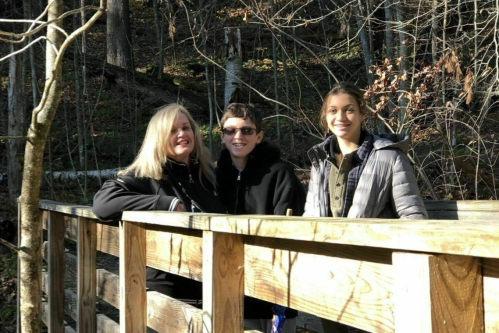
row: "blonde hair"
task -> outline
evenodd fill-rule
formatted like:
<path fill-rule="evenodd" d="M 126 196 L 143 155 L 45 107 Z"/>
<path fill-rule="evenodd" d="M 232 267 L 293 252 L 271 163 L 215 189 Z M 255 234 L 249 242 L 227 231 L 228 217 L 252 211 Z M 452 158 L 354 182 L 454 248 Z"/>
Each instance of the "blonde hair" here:
<path fill-rule="evenodd" d="M 131 171 L 135 171 L 135 177 L 142 178 L 150 178 L 158 180 L 162 178 L 163 172 L 163 167 L 168 161 L 168 157 L 171 153 L 169 138 L 174 122 L 180 114 L 184 114 L 189 122 L 194 134 L 194 148 L 189 158 L 199 161 L 199 178 L 202 185 L 203 176 L 211 183 L 215 186 L 215 176 L 209 151 L 204 146 L 199 128 L 187 110 L 182 106 L 178 104 L 169 104 L 158 109 L 149 122 L 143 143 L 137 156 L 132 164 L 125 169 L 119 172 L 118 175 L 122 175 Z"/>

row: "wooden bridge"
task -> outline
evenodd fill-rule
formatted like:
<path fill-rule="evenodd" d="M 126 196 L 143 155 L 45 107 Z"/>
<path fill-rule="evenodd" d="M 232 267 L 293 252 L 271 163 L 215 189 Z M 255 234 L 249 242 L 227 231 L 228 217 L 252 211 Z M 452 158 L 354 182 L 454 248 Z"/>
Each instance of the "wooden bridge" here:
<path fill-rule="evenodd" d="M 43 320 L 51 332 L 74 331 L 63 322 L 64 311 L 76 320 L 78 332 L 146 332 L 146 325 L 159 332 L 185 332 L 222 333 L 243 332 L 243 296 L 248 295 L 372 332 L 464 332 L 499 332 L 499 201 L 425 202 L 432 221 L 285 217 L 281 216 L 243 216 L 166 212 L 125 212 L 118 228 L 99 222 L 88 207 L 41 200 L 42 220 L 49 234 L 43 255 L 49 266 L 43 280 L 43 288 L 48 300 L 43 306 Z M 146 291 L 145 265 L 203 282 L 203 310 L 153 291 Z M 119 276 L 102 269 L 96 270 L 96 250 L 119 257 Z M 96 315 L 97 296 L 119 310 L 120 325 L 103 314 Z M 64 270 L 77 278 L 76 293 L 64 289 Z M 77 256 L 64 252 L 64 237 L 76 242 Z"/>

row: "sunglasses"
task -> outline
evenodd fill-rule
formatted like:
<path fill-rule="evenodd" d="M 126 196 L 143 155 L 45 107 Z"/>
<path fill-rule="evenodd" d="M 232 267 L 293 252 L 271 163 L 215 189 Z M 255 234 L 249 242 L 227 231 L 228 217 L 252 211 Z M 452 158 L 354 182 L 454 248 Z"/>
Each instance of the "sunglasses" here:
<path fill-rule="evenodd" d="M 224 135 L 226 135 L 230 136 L 235 135 L 236 132 L 240 130 L 241 134 L 247 136 L 252 135 L 257 131 L 256 128 L 248 127 L 243 127 L 241 128 L 223 128 L 222 131 Z"/>

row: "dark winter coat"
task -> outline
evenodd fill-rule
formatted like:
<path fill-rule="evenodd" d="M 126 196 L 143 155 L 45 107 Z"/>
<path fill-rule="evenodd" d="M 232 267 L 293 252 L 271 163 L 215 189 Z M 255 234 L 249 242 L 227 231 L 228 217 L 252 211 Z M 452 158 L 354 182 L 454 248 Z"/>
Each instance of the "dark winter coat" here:
<path fill-rule="evenodd" d="M 106 181 L 94 197 L 93 212 L 102 222 L 115 222 L 121 219 L 123 211 L 132 210 L 136 211 L 145 210 L 175 210 L 179 202 L 183 203 L 184 211 L 208 212 L 213 213 L 226 213 L 226 209 L 219 199 L 218 194 L 213 187 L 205 178 L 202 185 L 198 176 L 198 165 L 195 161 L 191 161 L 191 173 L 184 163 L 179 163 L 171 161 L 163 168 L 163 177 L 160 181 L 149 178 L 138 178 L 131 172 L 114 179 Z M 147 287 L 175 298 L 179 298 L 190 301 L 193 305 L 201 305 L 198 301 L 202 299 L 202 286 L 199 282 L 151 268 L 147 268 Z"/>
<path fill-rule="evenodd" d="M 130 172 L 115 179 L 107 180 L 99 191 L 94 195 L 93 212 L 103 222 L 120 221 L 123 211 L 130 210 L 134 211 L 147 210 L 174 210 L 180 200 L 184 205 L 184 211 L 195 212 L 226 213 L 226 209 L 219 199 L 218 194 L 213 187 L 206 179 L 201 183 L 198 176 L 198 166 L 196 162 L 191 163 L 191 173 L 185 164 L 171 161 L 163 168 L 163 178 L 159 181 L 149 178 L 137 178 Z"/>
<path fill-rule="evenodd" d="M 240 173 L 233 164 L 228 150 L 224 148 L 217 163 L 217 184 L 222 200 L 227 207 L 230 214 L 251 214 L 274 215 L 285 215 L 288 208 L 293 209 L 293 215 L 302 215 L 305 201 L 305 192 L 300 182 L 291 167 L 280 159 L 280 151 L 266 142 L 260 142 L 249 155 L 249 159 L 244 169 Z M 244 309 L 244 319 L 271 319 L 273 315 L 271 303 L 245 296 Z M 297 311 L 290 309 L 286 309 L 285 317 L 292 318 L 297 317 Z"/>
<path fill-rule="evenodd" d="M 404 134 L 390 135 L 388 139 L 373 134 L 373 147 L 364 165 L 355 190 L 352 204 L 348 211 L 346 216 L 350 218 L 390 218 L 413 219 L 427 219 L 428 215 L 421 197 L 413 170 L 405 153 L 410 145 L 409 136 Z M 335 136 L 330 136 L 326 141 L 313 147 L 308 153 L 312 163 L 311 178 L 309 186 L 304 216 L 328 216 L 330 199 L 328 181 L 332 160 L 335 156 L 330 156 L 330 146 Z"/>
<path fill-rule="evenodd" d="M 295 217 L 303 214 L 305 199 L 305 193 L 301 184 L 291 167 L 280 159 L 280 151 L 266 142 L 260 142 L 249 155 L 249 159 L 244 169 L 240 173 L 233 164 L 228 149 L 223 150 L 217 163 L 217 185 L 222 199 L 228 210 L 229 214 L 239 214 L 286 215 L 286 209 L 291 208 Z"/>

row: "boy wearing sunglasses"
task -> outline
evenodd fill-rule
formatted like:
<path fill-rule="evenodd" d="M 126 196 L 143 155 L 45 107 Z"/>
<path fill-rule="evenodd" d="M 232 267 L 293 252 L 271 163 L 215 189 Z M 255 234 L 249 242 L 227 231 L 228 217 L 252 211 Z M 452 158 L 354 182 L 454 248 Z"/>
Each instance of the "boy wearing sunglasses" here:
<path fill-rule="evenodd" d="M 251 104 L 233 103 L 227 107 L 221 120 L 222 129 L 220 133 L 222 141 L 225 146 L 217 163 L 217 184 L 221 198 L 228 210 L 229 214 L 238 214 L 286 215 L 287 209 L 293 209 L 293 215 L 299 216 L 303 214 L 306 195 L 302 186 L 291 167 L 280 159 L 280 153 L 279 149 L 262 140 L 263 136 L 261 117 Z M 245 327 L 270 333 L 273 315 L 272 304 L 252 298 L 246 296 L 244 306 Z M 297 312 L 287 308 L 285 315 L 286 319 L 282 332 L 296 332 L 296 320 Z"/>

